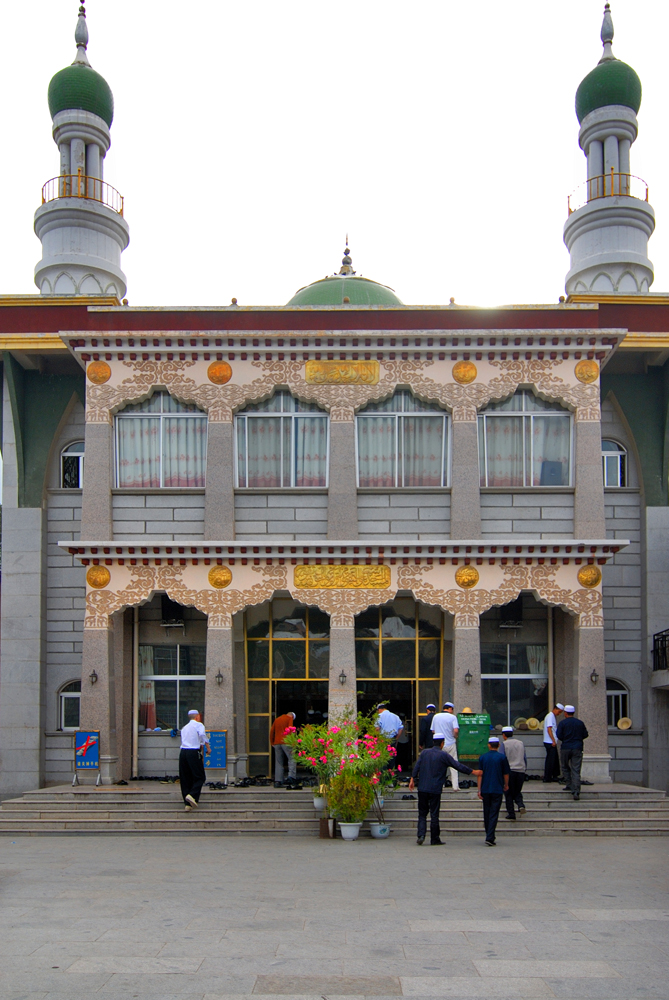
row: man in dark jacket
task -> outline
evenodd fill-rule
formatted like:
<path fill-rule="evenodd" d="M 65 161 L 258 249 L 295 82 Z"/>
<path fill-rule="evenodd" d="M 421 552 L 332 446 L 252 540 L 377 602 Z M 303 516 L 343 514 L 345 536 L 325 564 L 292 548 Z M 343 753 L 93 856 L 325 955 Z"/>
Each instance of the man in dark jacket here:
<path fill-rule="evenodd" d="M 557 738 L 561 743 L 560 755 L 563 774 L 566 781 L 565 790 L 572 792 L 574 800 L 579 800 L 581 784 L 581 771 L 583 755 L 584 741 L 589 735 L 585 724 L 575 717 L 575 707 L 571 705 L 565 705 L 565 718 L 558 724 L 556 734 Z"/>
<path fill-rule="evenodd" d="M 481 776 L 478 780 L 478 796 L 483 801 L 484 822 L 487 846 L 496 846 L 496 830 L 503 794 L 509 791 L 509 778 L 510 770 L 509 763 L 505 754 L 499 752 L 499 737 L 491 736 L 488 742 L 488 752 L 480 756 L 479 763 L 482 770 L 478 772 Z"/>
<path fill-rule="evenodd" d="M 426 707 L 427 714 L 421 719 L 419 731 L 419 750 L 428 749 L 434 747 L 431 728 L 432 723 L 436 710 L 436 706 L 430 703 Z"/>
<path fill-rule="evenodd" d="M 431 845 L 439 845 L 443 843 L 440 838 L 439 813 L 444 782 L 448 768 L 454 768 L 461 773 L 479 775 L 480 771 L 474 770 L 457 761 L 442 749 L 444 737 L 438 734 L 433 734 L 434 746 L 422 751 L 414 767 L 409 786 L 410 790 L 414 790 L 416 778 L 418 782 L 418 810 L 417 845 L 422 845 L 426 836 L 428 810 L 430 814 Z"/>

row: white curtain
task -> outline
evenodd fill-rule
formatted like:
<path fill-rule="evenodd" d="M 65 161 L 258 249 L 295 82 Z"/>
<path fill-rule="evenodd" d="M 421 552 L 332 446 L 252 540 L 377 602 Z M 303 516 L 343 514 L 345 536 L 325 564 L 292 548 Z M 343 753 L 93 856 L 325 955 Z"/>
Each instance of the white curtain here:
<path fill-rule="evenodd" d="M 204 488 L 205 482 L 207 439 L 207 417 L 195 418 L 163 417 L 163 487 L 179 487 Z"/>
<path fill-rule="evenodd" d="M 126 419 L 121 418 L 117 419 L 117 431 L 118 453 L 117 457 L 118 473 L 118 487 L 123 488 L 160 488 L 160 419 L 156 417 L 134 417 Z"/>
<path fill-rule="evenodd" d="M 442 462 L 444 446 L 444 420 L 442 416 L 428 417 L 415 417 L 405 416 L 400 418 L 402 427 L 400 437 L 401 451 L 399 467 L 404 479 L 398 485 L 406 487 L 442 487 Z"/>
<path fill-rule="evenodd" d="M 325 487 L 326 483 L 327 455 L 327 419 L 320 417 L 300 417 L 294 419 L 295 441 L 295 487 Z M 289 485 L 289 481 L 283 485 Z"/>
<path fill-rule="evenodd" d="M 533 456 L 532 463 L 532 478 L 531 482 L 532 486 L 547 485 L 569 485 L 570 420 L 569 416 L 533 416 L 532 421 Z"/>
<path fill-rule="evenodd" d="M 394 487 L 396 483 L 396 418 L 392 416 L 371 417 L 365 416 L 357 418 L 359 481 L 360 487 Z"/>
<path fill-rule="evenodd" d="M 536 675 L 543 675 L 540 679 L 532 680 L 535 696 L 539 694 L 546 686 L 546 678 L 548 670 L 548 647 L 545 645 L 529 645 L 525 647 L 528 665 L 530 673 Z"/>
<path fill-rule="evenodd" d="M 156 729 L 155 681 L 145 679 L 154 673 L 154 654 L 153 647 L 149 645 L 140 645 L 138 666 L 139 678 L 139 712 L 138 725 L 148 730 Z"/>
<path fill-rule="evenodd" d="M 524 487 L 523 438 L 523 417 L 493 417 L 489 416 L 480 420 L 479 428 L 485 435 L 485 446 L 487 450 L 487 484 L 484 469 L 480 485 L 492 487 Z M 484 443 L 480 434 L 479 448 L 483 454 Z"/>

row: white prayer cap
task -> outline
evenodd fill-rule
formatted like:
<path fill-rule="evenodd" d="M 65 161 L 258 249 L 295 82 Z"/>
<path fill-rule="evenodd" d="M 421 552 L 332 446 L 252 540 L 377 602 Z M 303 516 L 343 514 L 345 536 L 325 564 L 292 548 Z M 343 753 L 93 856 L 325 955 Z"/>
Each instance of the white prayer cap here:
<path fill-rule="evenodd" d="M 454 704 L 452 702 L 448 701 L 444 703 L 444 708 L 454 708 Z"/>
<path fill-rule="evenodd" d="M 436 709 L 436 706 L 432 703 L 428 703 L 426 707 L 428 709 Z"/>
<path fill-rule="evenodd" d="M 555 707 L 557 707 L 559 710 L 563 711 L 565 710 L 565 706 L 563 704 L 559 703 L 557 703 Z"/>
<path fill-rule="evenodd" d="M 433 741 L 443 741 L 446 737 L 442 734 L 437 733 L 433 733 Z"/>
<path fill-rule="evenodd" d="M 571 705 L 567 705 L 563 708 L 566 713 L 571 713 L 569 714 L 575 713 L 575 707 Z"/>
<path fill-rule="evenodd" d="M 513 727 L 511 726 L 505 726 L 507 727 L 503 727 L 502 732 L 505 733 L 513 733 L 514 731 Z"/>
<path fill-rule="evenodd" d="M 188 716 L 195 716 L 200 714 L 198 710 L 192 709 L 188 711 Z"/>
<path fill-rule="evenodd" d="M 499 738 L 494 736 L 490 736 L 488 742 L 490 744 L 499 744 Z"/>

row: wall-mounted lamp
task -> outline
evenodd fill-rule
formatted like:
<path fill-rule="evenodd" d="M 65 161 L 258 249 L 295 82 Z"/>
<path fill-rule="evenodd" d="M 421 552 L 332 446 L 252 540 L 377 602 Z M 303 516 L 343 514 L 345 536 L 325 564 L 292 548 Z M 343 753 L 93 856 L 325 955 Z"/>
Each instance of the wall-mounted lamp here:
<path fill-rule="evenodd" d="M 98 676 L 95 670 L 94 669 L 89 676 L 90 681 L 92 685 L 98 682 Z"/>
<path fill-rule="evenodd" d="M 597 684 L 599 677 L 598 673 L 594 668 L 590 676 L 590 679 L 593 684 Z"/>
<path fill-rule="evenodd" d="M 217 674 L 215 679 L 218 686 L 219 685 L 220 686 L 223 682 L 223 676 L 220 671 Z"/>
<path fill-rule="evenodd" d="M 473 680 L 473 676 L 469 670 L 468 670 L 464 677 L 465 681 L 468 685 L 471 684 L 472 680 Z"/>
<path fill-rule="evenodd" d="M 339 676 L 339 680 L 341 685 L 345 685 L 347 678 L 347 676 L 343 669 Z"/>

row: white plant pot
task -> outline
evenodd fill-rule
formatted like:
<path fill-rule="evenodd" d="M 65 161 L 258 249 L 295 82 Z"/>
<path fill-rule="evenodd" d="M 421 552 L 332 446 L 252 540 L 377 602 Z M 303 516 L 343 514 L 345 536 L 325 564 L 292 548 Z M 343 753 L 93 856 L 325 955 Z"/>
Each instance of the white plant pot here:
<path fill-rule="evenodd" d="M 326 801 L 324 797 L 314 796 L 313 801 L 314 808 L 318 811 L 324 810 Z"/>
<path fill-rule="evenodd" d="M 362 822 L 351 823 L 347 823 L 339 821 L 339 827 L 341 834 L 343 840 L 352 841 L 358 838 L 360 829 L 362 825 Z"/>
<path fill-rule="evenodd" d="M 370 828 L 371 836 L 375 839 L 385 839 L 389 837 L 390 829 L 390 824 L 372 821 L 370 824 Z"/>

